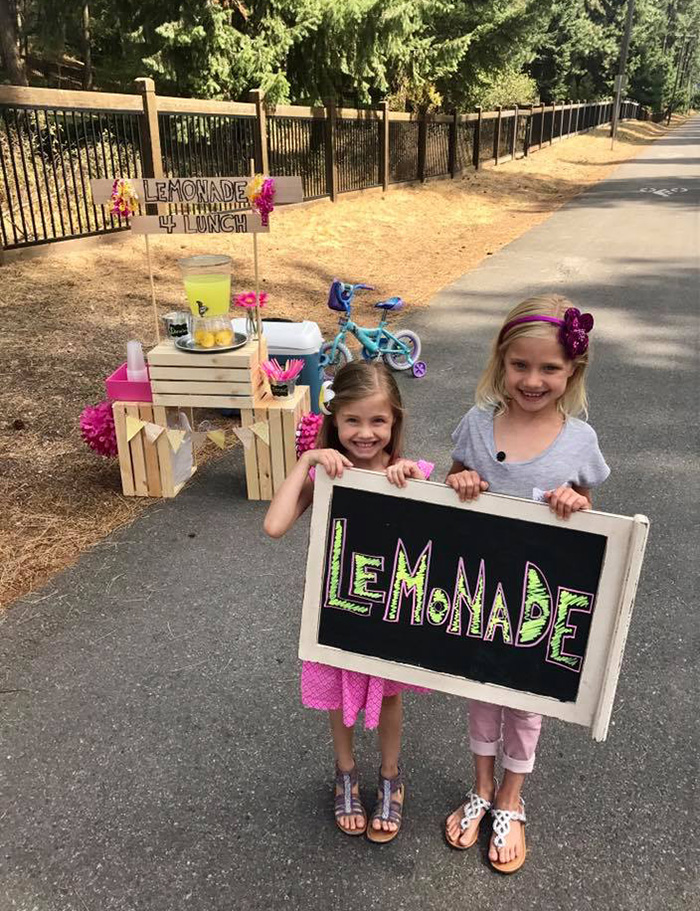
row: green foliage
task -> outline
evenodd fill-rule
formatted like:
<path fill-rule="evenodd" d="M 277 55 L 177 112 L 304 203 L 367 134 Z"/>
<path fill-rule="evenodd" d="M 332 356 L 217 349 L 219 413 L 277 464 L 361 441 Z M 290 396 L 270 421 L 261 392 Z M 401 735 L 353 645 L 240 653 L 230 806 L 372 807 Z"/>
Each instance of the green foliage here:
<path fill-rule="evenodd" d="M 524 105 L 530 103 L 536 103 L 539 99 L 538 87 L 534 79 L 523 73 L 508 69 L 485 76 L 483 88 L 478 97 L 478 102 L 484 110 L 491 110 L 500 105 L 504 107 L 514 104 Z"/>
<path fill-rule="evenodd" d="M 270 103 L 293 102 L 316 104 L 330 98 L 345 106 L 371 105 L 386 97 L 394 109 L 467 109 L 537 100 L 592 99 L 610 96 L 617 71 L 628 0 L 141 0 L 94 0 L 90 4 L 90 37 L 97 87 L 131 89 L 136 76 L 153 75 L 160 93 L 223 99 L 244 99 L 252 88 L 263 87 Z M 700 75 L 700 0 L 637 0 L 628 65 L 628 95 L 657 109 L 689 100 Z M 35 56 L 80 55 L 83 47 L 82 3 L 66 4 L 60 0 L 23 0 L 25 41 Z"/>

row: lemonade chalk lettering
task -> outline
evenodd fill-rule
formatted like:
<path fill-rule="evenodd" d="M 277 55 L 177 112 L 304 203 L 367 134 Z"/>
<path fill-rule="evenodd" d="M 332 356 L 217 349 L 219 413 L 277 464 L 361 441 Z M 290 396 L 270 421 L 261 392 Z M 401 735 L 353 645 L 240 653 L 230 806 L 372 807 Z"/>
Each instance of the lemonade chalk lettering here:
<path fill-rule="evenodd" d="M 576 673 L 581 671 L 585 641 L 577 647 L 578 626 L 575 621 L 576 613 L 591 614 L 595 595 L 559 584 L 555 599 L 543 570 L 530 561 L 525 561 L 519 591 L 506 592 L 500 579 L 489 587 L 488 571 L 484 560 L 480 559 L 478 573 L 470 582 L 463 557 L 458 558 L 451 578 L 434 579 L 431 573 L 433 541 L 428 539 L 418 556 L 411 557 L 403 540 L 399 536 L 395 546 L 392 570 L 386 571 L 384 556 L 352 552 L 350 556 L 350 576 L 346 591 L 342 584 L 347 542 L 347 519 L 335 518 L 331 524 L 331 545 L 328 552 L 324 608 L 342 610 L 362 620 L 383 609 L 382 622 L 422 627 L 424 623 L 441 628 L 447 636 L 466 636 L 492 642 L 498 638 L 503 644 L 517 648 L 531 648 L 546 642 L 545 661 Z M 517 617 L 510 612 L 509 602 L 519 601 Z M 492 589 L 494 595 L 487 601 L 487 592 Z"/>

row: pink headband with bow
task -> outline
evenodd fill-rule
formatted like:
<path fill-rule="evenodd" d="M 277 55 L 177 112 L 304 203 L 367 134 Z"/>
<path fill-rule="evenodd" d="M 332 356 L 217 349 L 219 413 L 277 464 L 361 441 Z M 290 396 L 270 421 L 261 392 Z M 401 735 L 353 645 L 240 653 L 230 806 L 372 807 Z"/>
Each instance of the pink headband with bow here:
<path fill-rule="evenodd" d="M 572 360 L 582 355 L 587 351 L 589 342 L 588 335 L 594 325 L 593 315 L 586 313 L 582 314 L 577 308 L 573 307 L 566 310 L 563 319 L 542 315 L 523 316 L 508 322 L 501 330 L 498 341 L 499 346 L 506 333 L 516 325 L 532 322 L 546 322 L 559 326 L 558 340 L 562 346 L 568 358 Z"/>

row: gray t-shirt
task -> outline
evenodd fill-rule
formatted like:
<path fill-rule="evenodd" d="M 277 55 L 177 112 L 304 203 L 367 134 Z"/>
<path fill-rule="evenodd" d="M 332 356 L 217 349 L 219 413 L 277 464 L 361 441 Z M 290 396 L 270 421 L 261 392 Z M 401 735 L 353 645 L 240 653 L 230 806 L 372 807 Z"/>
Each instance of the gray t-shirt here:
<path fill-rule="evenodd" d="M 494 410 L 483 410 L 474 406 L 462 419 L 452 435 L 454 444 L 453 459 L 476 471 L 482 479 L 487 481 L 491 492 L 511 495 L 529 499 L 542 500 L 544 491 L 551 490 L 563 485 L 575 485 L 588 488 L 602 484 L 611 472 L 599 448 L 596 433 L 590 425 L 576 418 L 567 418 L 560 433 L 547 449 L 534 458 L 523 462 L 497 461 L 493 426 Z"/>

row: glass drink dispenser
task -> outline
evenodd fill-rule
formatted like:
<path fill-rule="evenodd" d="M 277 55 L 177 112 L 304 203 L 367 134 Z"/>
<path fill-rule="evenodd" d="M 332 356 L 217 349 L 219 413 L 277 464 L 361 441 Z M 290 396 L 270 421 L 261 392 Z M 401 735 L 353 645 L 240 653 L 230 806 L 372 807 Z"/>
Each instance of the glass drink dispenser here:
<path fill-rule="evenodd" d="M 182 272 L 186 295 L 192 315 L 191 326 L 192 339 L 196 347 L 207 348 L 220 347 L 229 345 L 233 338 L 230 320 L 228 316 L 231 296 L 231 258 L 226 255 L 195 255 L 178 261 Z"/>

